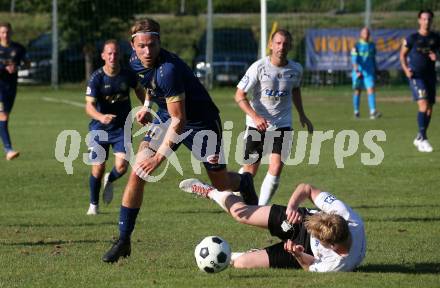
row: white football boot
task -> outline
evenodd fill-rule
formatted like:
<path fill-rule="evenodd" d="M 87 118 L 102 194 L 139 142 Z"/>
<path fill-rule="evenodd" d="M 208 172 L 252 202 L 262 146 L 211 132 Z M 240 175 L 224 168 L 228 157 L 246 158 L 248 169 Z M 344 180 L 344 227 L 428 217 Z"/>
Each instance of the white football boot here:
<path fill-rule="evenodd" d="M 210 191 L 214 190 L 214 187 L 204 183 L 199 180 L 194 178 L 189 178 L 191 179 L 186 179 L 181 182 L 180 181 L 179 188 L 183 191 L 189 193 L 195 194 L 202 197 L 206 198 L 210 198 L 209 197 L 208 195 Z"/>
<path fill-rule="evenodd" d="M 87 215 L 98 215 L 99 213 L 99 207 L 100 206 L 96 205 L 90 203 L 89 210 L 88 208 Z"/>
<path fill-rule="evenodd" d="M 422 140 L 421 138 L 417 137 L 416 137 L 413 142 L 414 146 L 418 148 L 420 143 Z"/>
<path fill-rule="evenodd" d="M 430 144 L 426 138 L 425 140 L 421 140 L 418 146 L 418 151 L 421 152 L 427 152 L 429 153 L 433 151 L 433 147 Z"/>

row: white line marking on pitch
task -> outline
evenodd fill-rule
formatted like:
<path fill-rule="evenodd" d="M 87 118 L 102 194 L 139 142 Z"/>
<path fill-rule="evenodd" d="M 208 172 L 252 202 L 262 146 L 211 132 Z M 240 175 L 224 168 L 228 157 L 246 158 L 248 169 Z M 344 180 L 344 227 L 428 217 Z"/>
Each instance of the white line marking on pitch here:
<path fill-rule="evenodd" d="M 85 104 L 80 102 L 73 101 L 67 100 L 62 100 L 54 98 L 46 97 L 41 98 L 45 101 L 55 103 L 61 103 L 73 106 L 78 107 L 84 108 Z"/>

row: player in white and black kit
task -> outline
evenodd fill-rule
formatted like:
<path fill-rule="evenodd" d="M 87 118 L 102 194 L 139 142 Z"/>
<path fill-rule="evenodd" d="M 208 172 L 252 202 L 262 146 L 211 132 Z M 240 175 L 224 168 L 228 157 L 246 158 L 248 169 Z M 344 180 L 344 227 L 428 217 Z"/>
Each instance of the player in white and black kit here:
<path fill-rule="evenodd" d="M 303 128 L 306 124 L 309 132 L 313 132 L 313 126 L 311 122 L 306 116 L 303 110 L 300 87 L 303 70 L 301 64 L 287 59 L 287 55 L 291 48 L 292 37 L 288 31 L 280 29 L 273 33 L 270 43 L 271 54 L 253 63 L 237 86 L 235 101 L 246 114 L 246 126 L 244 159 L 245 163 L 240 171 L 256 175 L 263 154 L 270 154 L 268 171 L 261 186 L 259 205 L 264 205 L 268 203 L 278 187 L 280 175 L 283 167 L 283 157 L 288 156 L 291 146 L 291 133 L 285 133 L 292 130 L 292 101 L 298 113 L 300 122 Z M 248 101 L 247 94 L 252 91 L 252 99 Z M 286 153 L 281 153 L 283 149 Z"/>
<path fill-rule="evenodd" d="M 196 179 L 188 179 L 180 182 L 180 188 L 184 191 L 214 200 L 218 204 L 234 218 L 237 222 L 270 230 L 271 235 L 276 236 L 283 241 L 265 248 L 241 253 L 232 253 L 231 264 L 236 268 L 294 268 L 314 272 L 352 271 L 359 266 L 366 254 L 366 239 L 364 225 L 361 217 L 343 202 L 328 192 L 323 192 L 319 189 L 309 184 L 298 184 L 286 206 L 273 205 L 269 206 L 262 206 L 246 205 L 241 197 L 235 195 L 231 192 L 220 192 L 209 185 L 203 183 Z M 305 199 L 310 199 L 319 210 L 312 210 L 298 207 Z"/>

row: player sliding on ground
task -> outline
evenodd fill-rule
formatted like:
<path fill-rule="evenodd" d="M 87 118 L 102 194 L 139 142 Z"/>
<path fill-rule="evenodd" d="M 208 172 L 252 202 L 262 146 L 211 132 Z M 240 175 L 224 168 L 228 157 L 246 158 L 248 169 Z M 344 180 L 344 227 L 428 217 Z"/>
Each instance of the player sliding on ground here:
<path fill-rule="evenodd" d="M 180 188 L 184 191 L 208 198 L 213 200 L 232 216 L 237 222 L 270 230 L 271 235 L 276 236 L 283 241 L 260 250 L 238 253 L 233 253 L 231 264 L 236 268 L 293 268 L 316 272 L 347 271 L 352 271 L 359 266 L 365 256 L 366 248 L 366 241 L 363 220 L 351 208 L 331 194 L 320 190 L 308 184 L 301 184 L 297 186 L 286 206 L 273 205 L 269 206 L 255 206 L 245 204 L 241 197 L 237 196 L 230 192 L 220 192 L 209 185 L 203 183 L 196 179 L 188 179 L 180 182 Z M 306 209 L 298 207 L 305 199 L 310 199 L 320 211 Z"/>

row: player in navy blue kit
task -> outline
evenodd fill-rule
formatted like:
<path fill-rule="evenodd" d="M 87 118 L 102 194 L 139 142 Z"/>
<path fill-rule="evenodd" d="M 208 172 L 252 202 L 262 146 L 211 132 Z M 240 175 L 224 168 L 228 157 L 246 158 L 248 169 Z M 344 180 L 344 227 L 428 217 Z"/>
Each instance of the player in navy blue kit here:
<path fill-rule="evenodd" d="M 432 22 L 434 15 L 431 10 L 421 10 L 418 14 L 419 31 L 410 35 L 405 39 L 401 49 L 400 58 L 402 68 L 409 81 L 414 100 L 417 101 L 418 107 L 417 121 L 419 130 L 418 134 L 413 142 L 420 152 L 432 152 L 433 149 L 427 138 L 427 132 L 431 119 L 436 96 L 436 78 L 435 63 L 437 59 L 437 54 L 440 49 L 440 36 L 431 30 Z"/>
<path fill-rule="evenodd" d="M 2 141 L 6 155 L 6 160 L 11 160 L 19 156 L 20 152 L 13 150 L 8 128 L 9 117 L 15 100 L 17 88 L 17 67 L 23 62 L 27 62 L 25 59 L 26 50 L 23 46 L 11 40 L 12 29 L 10 23 L 2 22 L 0 25 L 0 137 Z"/>
<path fill-rule="evenodd" d="M 95 133 L 90 141 L 89 146 L 90 153 L 89 158 L 92 163 L 92 172 L 89 179 L 90 191 L 90 203 L 87 215 L 94 215 L 98 214 L 99 194 L 101 186 L 101 181 L 104 176 L 104 186 L 103 199 L 106 204 L 110 203 L 113 197 L 113 182 L 122 176 L 127 171 L 128 163 L 125 159 L 126 152 L 124 142 L 124 125 L 127 117 L 131 110 L 131 104 L 129 96 L 130 87 L 135 89 L 136 94 L 141 101 L 145 100 L 146 91 L 137 80 L 137 75 L 130 70 L 121 68 L 119 61 L 119 48 L 116 40 L 109 40 L 105 42 L 101 56 L 105 63 L 105 65 L 97 70 L 92 74 L 87 87 L 86 96 L 86 112 L 92 119 L 89 125 L 89 130 Z M 110 144 L 115 155 L 115 165 L 110 173 L 104 174 L 105 170 L 105 162 L 108 158 Z"/>
<path fill-rule="evenodd" d="M 145 178 L 157 168 L 170 152 L 177 149 L 181 143 L 191 150 L 196 158 L 202 162 L 213 185 L 220 191 L 228 190 L 240 191 L 245 201 L 257 205 L 258 199 L 253 184 L 252 176 L 248 173 L 240 174 L 227 171 L 226 166 L 220 159 L 221 155 L 221 126 L 219 112 L 208 93 L 195 76 L 189 67 L 176 55 L 161 48 L 160 43 L 160 25 L 152 19 L 146 19 L 135 23 L 131 30 L 132 46 L 135 51 L 132 56 L 130 62 L 131 67 L 138 75 L 140 81 L 147 90 L 148 101 L 152 101 L 158 105 L 157 117 L 153 122 L 153 127 L 140 145 L 135 165 L 130 175 L 128 183 L 125 189 L 120 212 L 119 229 L 119 238 L 102 258 L 103 262 L 115 262 L 121 257 L 129 256 L 131 252 L 130 238 L 142 203 Z M 167 120 L 169 124 L 167 130 L 163 133 L 164 139 L 156 140 L 158 136 L 155 132 Z M 205 132 L 211 133 L 208 140 L 201 135 Z M 176 135 L 181 135 L 184 140 L 180 141 Z M 140 113 L 147 113 L 146 109 Z"/>

